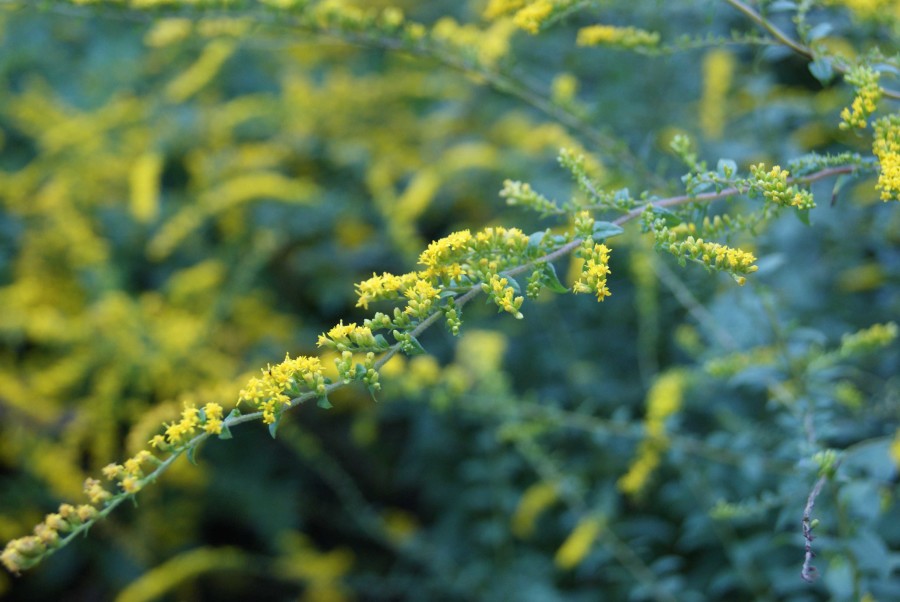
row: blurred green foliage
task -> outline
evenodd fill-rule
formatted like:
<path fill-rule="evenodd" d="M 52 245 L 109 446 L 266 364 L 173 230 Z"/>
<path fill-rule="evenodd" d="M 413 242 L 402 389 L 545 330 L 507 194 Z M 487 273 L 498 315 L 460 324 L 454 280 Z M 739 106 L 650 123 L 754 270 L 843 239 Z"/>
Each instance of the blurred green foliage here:
<path fill-rule="evenodd" d="M 113 5 L 0 3 L 0 539 L 19 537 L 64 500 L 81 500 L 84 479 L 140 449 L 189 402 L 233 405 L 246 379 L 288 352 L 314 354 L 316 337 L 340 320 L 361 321 L 352 284 L 380 271 L 408 272 L 429 241 L 463 228 L 505 225 L 531 232 L 565 224 L 504 204 L 498 195 L 506 178 L 527 180 L 551 199 L 581 194 L 555 159 L 561 146 L 589 156 L 591 173 L 607 188 L 679 195 L 684 167 L 668 147 L 675 134 L 688 134 L 702 160 L 728 159 L 745 172 L 754 163 L 785 164 L 807 152 L 871 151 L 867 136 L 838 128 L 854 91 L 836 80 L 824 85 L 810 74 L 807 60 L 778 45 L 754 42 L 757 25 L 723 2 L 586 2 L 539 35 L 482 20 L 486 2 L 465 2 L 376 2 L 359 6 L 400 6 L 409 18 L 481 52 L 475 59 L 455 46 L 419 54 L 392 50 L 388 34 L 362 36 L 296 26 L 269 8 L 126 10 Z M 900 210 L 879 200 L 872 178 L 817 182 L 809 227 L 789 213 L 732 240 L 761 258 L 746 286 L 656 253 L 634 223 L 612 243 L 610 297 L 601 305 L 590 295 L 540 295 L 517 321 L 477 302 L 465 307 L 460 340 L 435 327 L 420 339 L 430 355 L 394 358 L 384 367 L 378 404 L 359 386 L 339 391 L 329 413 L 310 405 L 289 413 L 274 441 L 260 424 L 235 428 L 233 441 L 208 441 L 192 467 L 183 457 L 162 479 L 77 541 L 20 578 L 0 573 L 0 592 L 11 599 L 579 600 L 900 600 L 900 506 L 890 446 L 900 423 L 900 348 L 868 328 L 900 317 Z M 888 55 L 898 25 L 888 17 L 832 5 L 810 17 L 831 27 L 824 41 L 838 52 L 862 52 L 877 42 Z M 682 47 L 654 56 L 575 44 L 577 29 L 598 22 L 640 27 Z M 822 471 L 828 479 L 814 507 L 817 582 L 802 581 L 804 506 Z M 773 21 L 788 29 L 792 12 L 771 3 Z M 571 284 L 577 261 L 557 264 L 563 283 Z M 477 42 L 482 29 L 501 47 L 494 55 Z M 737 216 L 757 201 L 720 201 Z"/>

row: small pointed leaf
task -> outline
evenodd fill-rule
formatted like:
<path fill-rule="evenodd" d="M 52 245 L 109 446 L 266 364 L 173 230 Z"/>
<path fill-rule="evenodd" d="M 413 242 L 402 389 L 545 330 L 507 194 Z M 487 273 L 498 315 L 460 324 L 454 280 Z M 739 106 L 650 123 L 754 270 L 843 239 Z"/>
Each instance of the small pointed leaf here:
<path fill-rule="evenodd" d="M 412 353 L 408 353 L 411 355 L 425 354 L 427 353 L 425 349 L 415 337 L 410 335 L 408 340 L 412 348 Z"/>
<path fill-rule="evenodd" d="M 808 67 L 810 72 L 823 86 L 828 84 L 831 82 L 835 75 L 832 62 L 829 57 L 820 57 L 810 63 Z"/>
<path fill-rule="evenodd" d="M 187 450 L 186 454 L 188 459 L 190 463 L 196 466 L 197 464 L 196 456 L 197 450 L 198 445 L 191 445 Z"/>
<path fill-rule="evenodd" d="M 562 284 L 558 277 L 555 267 L 552 263 L 546 263 L 544 270 L 546 287 L 550 290 L 557 293 L 566 293 L 570 290 Z"/>
<path fill-rule="evenodd" d="M 602 240 L 619 235 L 624 231 L 622 227 L 611 222 L 601 221 L 594 222 L 592 237 L 596 240 Z"/>
<path fill-rule="evenodd" d="M 541 243 L 543 239 L 547 233 L 546 231 L 541 231 L 533 233 L 529 237 L 529 242 L 528 246 L 534 248 L 540 247 Z"/>
<path fill-rule="evenodd" d="M 270 436 L 274 439 L 276 439 L 277 431 L 281 418 L 281 413 L 276 414 L 274 422 L 273 422 L 268 425 L 268 429 Z"/>

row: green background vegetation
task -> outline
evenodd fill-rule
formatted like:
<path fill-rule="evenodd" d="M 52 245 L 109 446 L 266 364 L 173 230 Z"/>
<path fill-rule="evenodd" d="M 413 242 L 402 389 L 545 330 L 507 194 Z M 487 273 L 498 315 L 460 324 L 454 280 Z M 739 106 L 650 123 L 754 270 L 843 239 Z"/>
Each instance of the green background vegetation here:
<path fill-rule="evenodd" d="M 459 229 L 501 225 L 531 232 L 567 223 L 506 205 L 497 195 L 507 177 L 524 181 L 561 202 L 579 193 L 556 159 L 561 146 L 589 154 L 597 180 L 610 189 L 680 195 L 685 168 L 667 146 L 677 132 L 691 136 L 700 159 L 783 165 L 806 152 L 870 151 L 869 135 L 839 131 L 839 111 L 853 100 L 853 88 L 812 78 L 806 60 L 770 44 L 703 45 L 660 56 L 575 46 L 577 28 L 599 22 L 657 30 L 665 41 L 758 32 L 755 25 L 724 2 L 597 2 L 536 36 L 510 29 L 508 54 L 479 64 L 458 48 L 416 56 L 335 33 L 308 31 L 266 10 L 131 12 L 108 7 L 0 4 L 0 540 L 20 537 L 62 501 L 80 501 L 83 479 L 136 452 L 189 402 L 233 405 L 246 380 L 286 354 L 316 354 L 315 339 L 339 320 L 359 322 L 369 315 L 356 306 L 353 284 L 381 271 L 410 272 L 428 242 Z M 740 288 L 731 279 L 656 253 L 636 222 L 611 241 L 610 299 L 545 293 L 516 320 L 477 299 L 464 308 L 461 339 L 435 327 L 420 339 L 430 355 L 395 359 L 384 368 L 377 404 L 360 385 L 341 390 L 327 412 L 310 403 L 287 415 L 274 441 L 260 423 L 235 428 L 231 441 L 209 440 L 194 467 L 184 460 L 88 534 L 21 577 L 0 574 L 0 593 L 18 600 L 178 599 L 431 600 L 819 600 L 900 599 L 900 511 L 890 446 L 900 422 L 897 343 L 865 353 L 840 353 L 842 336 L 900 316 L 900 210 L 878 199 L 873 177 L 850 181 L 832 198 L 833 180 L 817 183 L 809 227 L 788 212 L 757 232 L 739 232 L 729 243 L 755 252 L 760 269 Z M 676 375 L 680 404 L 666 420 L 659 465 L 637 495 L 626 495 L 618 483 L 641 454 L 648 394 L 661 375 Z M 845 50 L 888 44 L 895 26 L 833 7 L 816 14 L 833 25 L 828 43 Z M 820 472 L 815 453 L 840 449 L 841 461 L 815 504 L 817 582 L 801 581 L 803 508 Z M 390 2 L 430 28 L 448 16 L 484 29 L 483 2 Z M 586 524 L 601 527 L 571 567 L 557 555 L 564 541 Z M 716 208 L 740 215 L 759 201 L 723 200 Z M 556 264 L 562 281 L 572 283 L 569 258 Z M 566 94 L 567 76 L 578 80 L 575 96 Z M 772 16 L 789 29 L 789 12 Z M 454 40 L 466 35 L 443 22 Z"/>

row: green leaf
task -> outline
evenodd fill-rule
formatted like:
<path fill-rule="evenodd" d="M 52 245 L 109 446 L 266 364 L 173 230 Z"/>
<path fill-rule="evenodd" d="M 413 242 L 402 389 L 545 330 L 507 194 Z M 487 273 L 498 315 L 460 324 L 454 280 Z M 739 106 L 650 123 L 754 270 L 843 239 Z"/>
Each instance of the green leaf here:
<path fill-rule="evenodd" d="M 280 412 L 276 414 L 274 422 L 273 422 L 268 425 L 268 429 L 270 436 L 274 439 L 276 439 L 277 430 L 280 422 L 282 414 Z"/>
<path fill-rule="evenodd" d="M 197 464 L 196 456 L 198 445 L 193 445 L 187 448 L 186 455 L 190 463 L 196 466 Z"/>
<path fill-rule="evenodd" d="M 613 198 L 616 204 L 621 206 L 625 206 L 631 203 L 631 199 L 630 192 L 628 188 L 623 188 L 616 191 Z"/>
<path fill-rule="evenodd" d="M 663 207 L 653 206 L 652 211 L 654 217 L 663 219 L 666 226 L 670 228 L 674 227 L 682 223 L 683 221 L 675 212 Z"/>
<path fill-rule="evenodd" d="M 594 222 L 592 237 L 596 240 L 602 241 L 608 238 L 616 236 L 624 232 L 623 228 L 620 226 L 611 222 L 601 221 Z"/>
<path fill-rule="evenodd" d="M 218 435 L 218 438 L 223 440 L 232 439 L 233 437 L 229 427 L 223 423 L 221 431 Z"/>
<path fill-rule="evenodd" d="M 242 415 L 239 409 L 240 408 L 234 407 L 229 413 L 226 417 L 225 420 L 236 418 Z"/>
<path fill-rule="evenodd" d="M 796 214 L 799 219 L 804 225 L 808 226 L 810 225 L 809 216 L 809 209 L 797 209 Z"/>
<path fill-rule="evenodd" d="M 563 285 L 559 279 L 554 265 L 549 262 L 545 264 L 544 270 L 545 278 L 544 277 L 545 286 L 550 290 L 557 293 L 565 293 L 569 292 L 569 289 Z"/>
<path fill-rule="evenodd" d="M 847 183 L 853 179 L 846 175 L 841 175 L 836 178 L 832 191 L 830 205 L 833 206 L 836 204 L 838 195 Z"/>
<path fill-rule="evenodd" d="M 414 355 L 425 354 L 427 353 L 423 346 L 420 343 L 414 336 L 410 335 L 408 339 L 409 346 L 411 347 L 412 351 L 407 350 L 408 355 Z"/>
<path fill-rule="evenodd" d="M 810 63 L 809 64 L 808 68 L 810 72 L 823 86 L 826 85 L 832 81 L 834 77 L 834 71 L 831 59 L 828 57 L 820 57 Z"/>
<path fill-rule="evenodd" d="M 333 408 L 333 404 L 329 401 L 326 395 L 322 395 L 317 398 L 317 405 L 321 408 L 327 410 Z"/>
<path fill-rule="evenodd" d="M 815 41 L 827 37 L 833 30 L 832 24 L 826 21 L 818 24 L 812 27 L 807 34 L 806 37 L 808 41 Z M 812 70 L 811 65 L 809 70 Z"/>
<path fill-rule="evenodd" d="M 543 239 L 546 235 L 548 231 L 540 231 L 534 233 L 529 236 L 529 241 L 528 246 L 531 248 L 539 248 Z"/>
<path fill-rule="evenodd" d="M 367 370 L 364 365 L 360 363 L 356 363 L 355 368 L 355 372 L 353 378 L 357 380 L 361 380 L 366 374 Z"/>
<path fill-rule="evenodd" d="M 388 342 L 382 334 L 378 334 L 374 336 L 374 338 L 377 346 L 382 349 L 387 349 L 392 345 Z"/>
<path fill-rule="evenodd" d="M 520 285 L 516 279 L 511 276 L 505 276 L 508 282 L 508 286 L 512 288 L 516 295 L 521 295 L 521 289 Z"/>
<path fill-rule="evenodd" d="M 797 3 L 789 0 L 776 0 L 766 6 L 766 10 L 771 13 L 778 12 L 782 12 L 797 11 Z"/>

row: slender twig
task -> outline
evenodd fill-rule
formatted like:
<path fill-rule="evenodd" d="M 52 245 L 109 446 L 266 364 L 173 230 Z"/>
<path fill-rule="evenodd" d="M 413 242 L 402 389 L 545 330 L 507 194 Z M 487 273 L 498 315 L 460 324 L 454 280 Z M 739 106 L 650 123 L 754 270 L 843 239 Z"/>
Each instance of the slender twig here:
<path fill-rule="evenodd" d="M 805 541 L 805 548 L 804 560 L 801 571 L 801 577 L 806 581 L 811 583 L 815 580 L 817 569 L 811 564 L 815 554 L 812 549 L 812 544 L 814 537 L 812 533 L 813 527 L 811 517 L 816 500 L 828 479 L 828 475 L 821 475 L 815 484 L 809 495 L 803 512 L 802 525 L 803 536 Z"/>
<path fill-rule="evenodd" d="M 724 0 L 729 4 L 763 28 L 779 42 L 801 56 L 811 60 L 815 60 L 815 54 L 811 48 L 794 39 L 789 36 L 754 9 L 740 0 Z M 884 96 L 895 99 L 900 99 L 900 91 L 887 88 L 881 87 Z M 838 64 L 833 65 L 834 70 L 842 74 L 846 74 L 848 70 L 846 66 Z"/>
<path fill-rule="evenodd" d="M 692 195 L 688 194 L 659 199 L 650 204 L 654 207 L 665 208 L 692 203 L 705 203 L 746 193 L 746 188 L 734 186 L 715 192 L 711 192 Z M 856 165 L 847 165 L 825 168 L 807 175 L 792 177 L 787 178 L 787 183 L 810 183 L 837 175 L 852 174 L 860 168 Z M 631 210 L 623 216 L 613 221 L 619 226 L 641 215 L 646 209 L 646 205 Z"/>
<path fill-rule="evenodd" d="M 813 54 L 810 48 L 791 38 L 771 22 L 751 7 L 739 0 L 724 0 L 729 4 L 766 30 L 771 35 L 782 44 L 788 47 L 797 53 L 811 59 L 813 58 Z"/>

